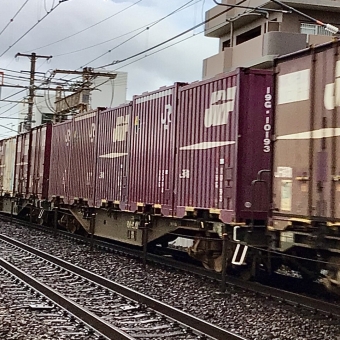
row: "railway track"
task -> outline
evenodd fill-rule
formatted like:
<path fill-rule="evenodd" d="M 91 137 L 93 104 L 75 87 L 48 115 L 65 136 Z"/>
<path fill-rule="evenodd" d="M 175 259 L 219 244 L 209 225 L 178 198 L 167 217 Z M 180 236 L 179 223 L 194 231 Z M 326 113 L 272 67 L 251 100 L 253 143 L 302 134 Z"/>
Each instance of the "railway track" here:
<path fill-rule="evenodd" d="M 48 339 L 72 339 L 72 338 L 93 340 L 108 339 L 97 332 L 90 326 L 79 319 L 61 306 L 49 299 L 31 285 L 27 283 L 32 280 L 22 280 L 23 276 L 7 262 L 0 270 L 0 290 L 1 294 L 0 303 L 0 339 L 23 339 L 23 335 L 25 340 Z M 19 276 L 14 275 L 19 273 Z"/>
<path fill-rule="evenodd" d="M 238 292 L 246 296 L 262 296 L 266 299 L 276 302 L 279 306 L 288 305 L 297 310 L 302 311 L 302 314 L 319 315 L 317 318 L 336 319 L 340 318 L 340 306 L 336 304 L 292 292 L 287 290 L 279 289 L 270 286 L 257 283 L 240 280 L 234 277 L 228 276 L 225 278 L 228 285 L 227 289 L 231 292 Z M 154 263 L 171 268 L 175 268 L 185 272 L 189 272 L 201 277 L 205 277 L 218 282 L 221 280 L 221 275 L 207 270 L 201 267 L 177 261 L 170 257 L 148 253 L 147 258 L 150 263 Z M 93 246 L 100 251 L 109 252 L 115 252 L 124 255 L 128 255 L 139 259 L 143 256 L 143 252 L 139 250 L 129 248 L 98 239 L 90 240 L 83 237 L 58 230 L 58 233 L 67 239 L 78 241 L 80 243 L 89 243 L 93 242 Z M 39 225 L 33 225 L 26 222 L 18 221 L 18 223 L 45 231 L 46 233 L 46 228 Z M 47 232 L 54 232 L 50 228 Z M 297 282 L 299 278 L 294 281 Z"/>
<path fill-rule="evenodd" d="M 244 340 L 244 338 L 165 304 L 121 285 L 115 283 L 81 268 L 21 243 L 1 234 L 0 239 L 0 265 L 32 286 L 50 299 L 65 307 L 77 317 L 91 326 L 104 336 L 111 339 L 178 339 L 207 339 Z"/>

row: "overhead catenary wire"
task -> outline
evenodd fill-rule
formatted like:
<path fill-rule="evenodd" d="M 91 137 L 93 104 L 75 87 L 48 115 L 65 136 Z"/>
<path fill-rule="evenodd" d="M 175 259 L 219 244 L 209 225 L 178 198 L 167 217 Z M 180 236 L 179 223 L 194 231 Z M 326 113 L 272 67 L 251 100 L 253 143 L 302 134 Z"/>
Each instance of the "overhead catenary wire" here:
<path fill-rule="evenodd" d="M 183 8 L 187 6 L 195 0 L 189 0 L 188 2 L 171 12 L 165 16 L 156 21 L 152 24 L 148 26 L 142 31 L 136 34 L 118 45 L 112 48 L 106 52 L 97 57 L 86 63 L 82 66 L 79 68 L 81 68 L 97 60 L 121 46 L 132 39 L 138 36 L 144 32 L 149 30 L 152 27 L 156 25 L 167 18 L 181 10 Z"/>
<path fill-rule="evenodd" d="M 317 19 L 290 6 L 278 0 L 269 0 L 281 6 L 282 7 L 287 9 L 306 18 L 319 25 L 324 27 L 325 29 L 333 34 L 335 34 L 339 33 L 339 28 L 331 24 L 327 23 L 327 24 Z M 212 0 L 214 1 L 216 0 Z"/>
<path fill-rule="evenodd" d="M 1 30 L 0 35 L 3 33 L 14 20 L 21 11 L 25 6 L 28 2 L 30 0 L 26 0 L 25 2 L 19 9 L 15 14 L 13 17 L 14 18 L 11 18 L 5 27 Z"/>
<path fill-rule="evenodd" d="M 123 62 L 130 59 L 134 58 L 134 57 L 158 47 L 162 45 L 171 40 L 177 39 L 175 38 L 179 36 L 177 36 L 167 41 L 150 48 L 145 51 L 141 52 L 136 55 L 132 56 L 121 61 L 119 62 Z M 195 29 L 198 26 L 200 26 L 209 21 L 215 18 L 216 17 L 213 17 L 197 25 L 195 25 Z M 217 16 L 221 15 L 231 9 L 233 7 L 229 7 L 227 10 L 222 12 L 218 15 Z M 182 6 L 180 8 L 185 6 L 192 2 L 193 1 L 189 1 L 189 2 Z M 174 13 L 180 9 L 178 9 L 169 14 Z M 121 67 L 125 67 L 130 64 L 130 63 L 128 64 Z M 142 57 L 144 58 L 137 59 L 139 60 L 145 58 L 146 56 Z M 183 32 L 181 35 L 185 34 L 187 32 Z M 147 55 L 153 55 L 154 53 Z M 65 78 L 62 78 L 62 80 L 65 80 Z M 171 46 L 175 45 L 176 44 L 172 44 Z M 190 28 L 188 31 L 191 30 Z M 160 51 L 164 49 L 159 50 Z M 157 52 L 158 51 L 154 52 L 157 53 Z M 161 20 L 164 18 L 160 19 Z M 113 63 L 109 64 L 110 65 Z M 104 65 L 107 66 L 109 65 Z M 184 40 L 186 40 L 185 38 Z M 77 76 L 76 78 L 78 78 Z"/>
<path fill-rule="evenodd" d="M 190 0 L 183 5 L 176 9 L 171 12 L 165 16 L 147 25 L 142 26 L 141 28 L 147 27 L 145 28 L 148 29 L 152 27 L 165 19 L 178 12 L 191 6 L 196 3 L 202 1 L 200 0 L 196 0 L 193 4 L 191 3 L 195 0 Z M 132 40 L 134 38 L 145 31 L 145 29 L 138 34 L 137 34 L 116 46 L 107 52 L 100 56 L 94 59 L 96 60 L 100 58 L 113 50 L 121 46 L 128 41 Z M 88 62 L 84 65 L 79 67 L 77 70 L 81 69 L 82 68 L 90 63 L 94 61 L 93 59 L 92 61 Z M 73 81 L 80 78 L 82 76 L 77 76 L 71 79 L 69 81 Z M 130 32 L 131 33 L 137 30 L 139 29 L 137 29 Z M 64 78 L 61 79 L 65 79 L 65 76 Z"/>
<path fill-rule="evenodd" d="M 339 28 L 331 24 L 327 24 L 309 15 L 298 10 L 293 7 L 286 4 L 278 0 L 269 0 L 287 10 L 284 11 L 276 9 L 267 8 L 259 6 L 255 7 L 244 6 L 239 4 L 227 4 L 221 3 L 216 0 L 213 0 L 214 3 L 221 6 L 229 6 L 237 8 L 246 8 L 251 9 L 260 13 L 276 12 L 293 13 L 293 12 L 300 15 L 321 26 L 326 27 L 324 28 L 333 34 L 337 34 L 339 32 Z"/>
<path fill-rule="evenodd" d="M 59 54 L 52 56 L 55 58 L 62 56 L 68 55 L 84 51 L 92 48 L 97 47 L 111 41 L 116 40 L 123 37 L 143 29 L 143 28 L 152 27 L 158 20 L 154 21 L 140 27 L 118 36 L 90 46 L 75 50 L 72 51 Z M 189 8 L 189 7 L 202 1 L 203 0 L 198 0 L 194 2 L 194 3 L 186 5 L 187 6 L 181 8 L 180 10 L 176 11 L 176 13 L 181 11 L 181 10 Z"/>
<path fill-rule="evenodd" d="M 24 73 L 21 71 L 12 70 L 7 68 L 1 68 L 0 66 L 0 70 L 9 72 L 13 73 L 22 74 Z M 70 80 L 63 78 L 55 78 L 53 79 L 65 82 L 69 82 Z M 36 77 L 45 78 L 46 80 L 46 72 L 45 75 L 43 75 L 38 73 L 34 76 Z"/>
<path fill-rule="evenodd" d="M 0 55 L 1 58 L 3 56 L 12 48 L 22 39 L 29 33 L 40 23 L 51 13 L 62 3 L 70 0 L 59 0 L 59 1 L 56 6 L 53 7 L 50 12 L 47 13 L 30 28 L 21 36 L 11 45 Z"/>
<path fill-rule="evenodd" d="M 175 36 L 166 40 L 147 49 L 121 60 L 117 60 L 110 63 L 98 67 L 106 67 L 127 61 L 150 51 L 176 39 L 205 24 L 228 11 L 234 7 L 236 6 L 232 5 L 222 4 L 228 7 L 228 9 L 216 15 L 211 17 L 200 23 Z M 325 28 L 334 33 L 334 32 L 338 32 L 338 29 L 334 26 L 329 24 L 325 24 L 313 18 L 312 19 L 314 20 L 325 26 Z M 252 10 L 257 9 L 259 8 L 255 7 L 242 6 L 242 8 L 249 8 Z M 272 1 L 281 4 L 281 2 L 277 0 L 270 0 Z M 212 0 L 216 3 L 218 2 L 214 0 Z M 287 5 L 284 4 L 285 8 Z M 291 8 L 290 6 L 287 7 Z M 236 7 L 238 7 L 237 4 Z M 267 10 L 269 9 L 264 9 Z"/>
<path fill-rule="evenodd" d="M 110 66 L 127 61 L 150 51 L 168 43 L 184 35 L 209 22 L 226 13 L 234 8 L 233 5 L 225 5 L 229 8 L 211 17 L 176 35 L 166 40 L 147 49 L 130 56 L 126 58 L 121 60 L 117 60 L 107 64 L 100 66 L 96 67 L 98 68 L 102 68 Z M 253 11 L 254 7 L 244 6 L 244 8 L 252 10 L 249 13 Z M 230 20 L 232 20 L 239 16 L 238 14 L 235 18 L 231 18 Z M 275 10 L 273 11 L 278 11 L 282 12 L 282 10 Z M 104 55 L 107 54 L 106 52 Z M 103 56 L 102 54 L 100 57 Z M 93 59 L 91 62 L 94 61 Z M 220 25 L 215 25 L 218 26 Z"/>
<path fill-rule="evenodd" d="M 67 36 L 63 38 L 53 42 L 25 52 L 23 53 L 28 53 L 32 51 L 36 51 L 46 47 L 48 47 L 58 43 L 66 40 L 70 38 L 80 34 L 104 22 L 121 13 L 136 5 L 142 1 L 144 0 L 139 0 L 134 3 L 119 11 L 100 21 L 75 33 Z"/>
<path fill-rule="evenodd" d="M 51 6 L 51 8 L 49 11 L 47 8 L 46 0 L 44 0 L 44 6 L 46 13 L 50 12 L 51 10 L 52 9 L 53 9 L 55 2 L 55 0 L 53 0 L 53 2 Z"/>
<path fill-rule="evenodd" d="M 176 44 L 186 40 L 204 32 L 204 31 L 201 32 L 194 35 L 184 39 L 180 41 L 168 46 L 153 53 L 146 55 L 139 59 L 127 64 L 120 67 L 115 70 L 117 70 L 127 66 L 131 64 L 147 57 L 159 52 L 172 46 L 176 45 Z M 59 80 L 68 81 L 74 81 L 74 80 L 79 78 L 79 76 L 75 77 L 70 80 L 64 79 L 66 78 L 59 78 Z M 223 14 L 224 13 L 230 10 L 231 9 L 228 9 L 222 12 L 218 15 L 216 17 Z M 204 23 L 202 23 L 198 25 L 202 25 Z M 100 84 L 96 86 L 99 86 L 103 84 Z M 43 100 L 39 103 L 41 103 L 45 100 Z M 1 112 L 0 115 L 2 114 Z M 208 19 L 207 21 L 209 21 Z M 16 72 L 15 70 L 14 72 Z"/>

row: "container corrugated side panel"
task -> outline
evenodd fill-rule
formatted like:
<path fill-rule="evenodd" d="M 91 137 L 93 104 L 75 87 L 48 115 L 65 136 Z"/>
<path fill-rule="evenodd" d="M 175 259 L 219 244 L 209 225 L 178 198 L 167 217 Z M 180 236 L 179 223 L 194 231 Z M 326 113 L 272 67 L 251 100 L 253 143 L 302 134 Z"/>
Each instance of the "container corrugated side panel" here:
<path fill-rule="evenodd" d="M 31 139 L 31 133 L 27 132 L 17 136 L 16 159 L 15 169 L 14 190 L 15 194 L 23 195 L 25 198 L 28 194 L 29 179 L 30 165 L 30 155 L 31 149 L 30 145 Z"/>
<path fill-rule="evenodd" d="M 98 119 L 97 110 L 83 114 L 78 115 L 74 118 L 73 129 L 73 134 L 71 140 L 71 156 L 69 166 L 69 190 L 68 194 L 71 202 L 76 198 L 77 199 L 81 198 L 88 201 L 89 206 L 93 206 L 94 202 L 95 171 L 96 165 L 96 140 L 97 117 Z"/>
<path fill-rule="evenodd" d="M 4 179 L 5 165 L 6 167 L 5 160 L 5 144 L 6 140 L 0 140 L 0 182 L 1 196 L 4 192 L 4 186 L 3 188 Z"/>
<path fill-rule="evenodd" d="M 43 198 L 47 198 L 47 187 L 48 173 L 45 172 L 49 169 L 50 155 L 51 133 L 51 124 L 40 126 L 32 129 L 32 136 L 31 145 L 32 149 L 30 155 L 30 167 L 29 194 L 33 195 L 39 199 Z M 48 168 L 45 167 L 48 165 Z"/>
<path fill-rule="evenodd" d="M 339 56 L 340 43 L 314 48 L 287 58 L 278 60 L 277 93 L 277 102 L 275 118 L 276 137 L 274 157 L 274 202 L 276 210 L 274 214 L 279 215 L 277 225 L 282 217 L 315 218 L 325 218 L 329 221 L 340 219 L 340 161 L 338 156 L 340 143 L 339 80 L 340 60 Z"/>
<path fill-rule="evenodd" d="M 36 172 L 36 167 L 38 167 L 40 156 L 40 137 L 41 131 L 40 127 L 36 128 L 31 129 L 31 140 L 30 145 L 31 151 L 29 157 L 29 174 L 28 183 L 27 194 L 30 195 L 37 195 L 37 180 L 38 180 Z"/>
<path fill-rule="evenodd" d="M 205 209 L 215 208 L 228 211 L 231 215 L 234 208 L 232 203 L 235 199 L 233 177 L 235 169 L 235 150 L 237 119 L 237 111 L 233 114 L 229 114 L 230 108 L 236 107 L 237 97 L 236 89 L 238 82 L 238 76 L 236 72 L 228 76 L 192 84 L 182 88 L 179 94 L 180 99 L 177 120 L 177 149 L 175 203 L 177 207 L 176 213 L 179 217 L 185 215 L 185 207 L 191 207 Z M 226 183 L 229 188 L 224 188 Z"/>
<path fill-rule="evenodd" d="M 128 192 L 127 187 L 128 183 L 127 179 L 128 173 L 128 162 L 130 149 L 130 145 L 132 110 L 132 104 L 128 104 L 104 111 L 99 113 L 98 127 L 99 125 L 98 138 L 97 167 L 96 174 L 97 180 L 95 205 L 100 206 L 103 200 L 109 202 L 119 201 L 121 208 L 126 210 L 127 196 Z"/>
<path fill-rule="evenodd" d="M 64 198 L 64 202 L 68 204 L 68 185 L 69 169 L 70 147 L 71 136 L 73 130 L 72 125 L 73 125 L 72 121 L 67 121 L 62 123 L 56 124 L 52 126 L 52 130 L 51 153 L 50 159 L 49 192 L 48 190 L 49 199 L 51 199 L 55 196 L 59 196 Z"/>
<path fill-rule="evenodd" d="M 133 125 L 131 129 L 132 138 L 131 143 L 131 148 L 129 186 L 129 200 L 133 211 L 135 209 L 136 203 L 141 202 L 145 204 L 161 204 L 163 213 L 167 214 L 172 213 L 173 173 L 174 163 L 175 127 L 174 120 L 176 116 L 176 103 L 179 85 L 178 83 L 173 86 L 159 89 L 158 91 L 147 93 L 140 96 L 135 96 L 133 100 Z"/>
<path fill-rule="evenodd" d="M 273 120 L 273 75 L 271 71 L 255 70 L 247 70 L 240 73 L 239 100 L 238 109 L 239 113 L 238 132 L 238 137 L 237 169 L 236 176 L 237 182 L 236 221 L 249 222 L 252 217 L 255 220 L 264 222 L 268 216 L 271 200 L 270 196 L 271 188 L 271 171 L 272 153 L 271 139 Z M 252 181 L 256 179 L 260 170 L 266 170 L 262 175 L 262 182 L 251 185 Z"/>
<path fill-rule="evenodd" d="M 1 156 L 1 189 L 3 194 L 6 193 L 13 194 L 14 178 L 15 167 L 16 149 L 16 137 L 15 137 L 1 141 L 1 151 L 2 149 Z"/>
<path fill-rule="evenodd" d="M 270 161 L 270 152 L 264 153 L 263 142 L 265 134 L 263 129 L 266 122 L 266 115 L 264 104 L 267 86 L 271 86 L 271 76 L 268 72 L 246 75 L 240 70 L 232 73 L 183 87 L 180 92 L 180 100 L 178 116 L 177 149 L 176 196 L 177 216 L 183 216 L 187 207 L 208 210 L 213 209 L 220 212 L 222 220 L 228 222 L 235 220 L 245 219 L 245 216 L 240 216 L 241 206 L 251 199 L 251 180 L 256 178 L 257 172 L 267 166 Z M 248 152 L 255 152 L 249 158 L 245 157 Z M 253 147 L 256 142 L 258 148 Z M 265 157 L 266 163 L 262 164 Z"/>
<path fill-rule="evenodd" d="M 41 167 L 40 166 L 40 171 L 39 175 L 42 179 L 40 182 L 42 187 L 41 190 L 41 199 L 48 199 L 49 180 L 50 172 L 50 162 L 51 152 L 52 130 L 52 124 L 47 124 L 46 126 L 46 130 L 44 138 L 42 141 L 42 143 L 44 147 L 44 161 Z"/>

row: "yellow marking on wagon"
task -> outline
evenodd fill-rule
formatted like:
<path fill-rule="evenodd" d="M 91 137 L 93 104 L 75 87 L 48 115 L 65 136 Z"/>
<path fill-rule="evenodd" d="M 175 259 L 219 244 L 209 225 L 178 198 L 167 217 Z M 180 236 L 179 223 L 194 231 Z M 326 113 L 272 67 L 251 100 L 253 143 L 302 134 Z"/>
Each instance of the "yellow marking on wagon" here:
<path fill-rule="evenodd" d="M 307 224 L 311 225 L 312 224 L 312 220 L 308 219 L 298 218 L 291 218 L 288 220 L 292 223 L 295 222 Z"/>

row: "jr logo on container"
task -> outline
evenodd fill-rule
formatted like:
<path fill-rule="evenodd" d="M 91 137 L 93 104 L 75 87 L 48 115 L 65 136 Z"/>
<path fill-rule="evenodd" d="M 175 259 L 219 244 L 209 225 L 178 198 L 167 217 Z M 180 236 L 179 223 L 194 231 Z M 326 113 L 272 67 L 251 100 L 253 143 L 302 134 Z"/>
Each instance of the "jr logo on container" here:
<path fill-rule="evenodd" d="M 231 112 L 234 110 L 236 93 L 237 87 L 235 86 L 227 89 L 223 90 L 216 91 L 211 94 L 210 101 L 210 107 L 205 110 L 204 124 L 206 128 L 228 124 L 229 114 Z"/>
<path fill-rule="evenodd" d="M 126 135 L 128 132 L 129 125 L 130 115 L 125 115 L 127 116 L 123 116 L 117 117 L 116 124 L 116 125 L 113 131 L 113 142 L 121 141 L 125 141 L 126 139 Z"/>
<path fill-rule="evenodd" d="M 168 105 L 165 105 L 164 112 L 162 114 L 161 122 L 164 128 L 164 130 L 168 130 L 169 128 L 170 122 L 171 124 L 172 107 L 170 104 L 166 104 Z"/>

